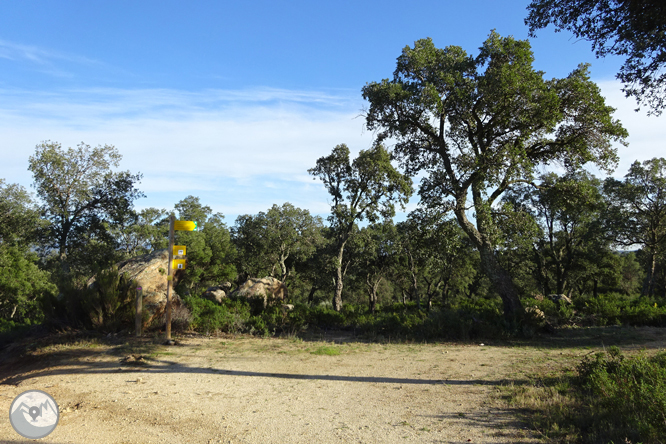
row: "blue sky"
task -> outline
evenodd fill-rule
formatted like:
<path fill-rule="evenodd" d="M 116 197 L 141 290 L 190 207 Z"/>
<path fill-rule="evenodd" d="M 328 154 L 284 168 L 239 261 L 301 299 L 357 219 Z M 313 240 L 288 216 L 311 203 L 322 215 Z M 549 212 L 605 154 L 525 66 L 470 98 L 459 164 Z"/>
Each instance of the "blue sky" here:
<path fill-rule="evenodd" d="M 28 158 L 42 140 L 59 141 L 65 148 L 79 143 L 115 145 L 124 156 L 120 168 L 144 174 L 140 187 L 147 195 L 136 206 L 168 208 L 188 195 L 200 196 L 202 202 L 225 214 L 230 225 L 239 214 L 265 212 L 272 204 L 288 202 L 321 215 L 328 213 L 327 196 L 321 184 L 308 176 L 307 169 L 339 143 L 346 143 L 355 153 L 372 145 L 372 134 L 363 129 L 361 89 L 365 83 L 390 77 L 402 48 L 421 38 L 431 37 L 437 46 L 459 45 L 474 55 L 491 30 L 518 38 L 528 38 L 524 21 L 528 1 L 454 1 L 279 2 L 73 1 L 0 2 L 0 153 L 3 159 L 0 178 L 29 187 L 33 179 L 27 170 Z M 635 102 L 624 98 L 614 77 L 622 61 L 617 58 L 595 60 L 588 43 L 549 28 L 541 31 L 532 42 L 536 68 L 545 71 L 548 78 L 565 76 L 581 62 L 592 63 L 592 74 L 630 134 L 628 148 L 619 147 L 621 161 L 615 175 L 621 177 L 632 162 L 663 155 L 666 117 L 657 118 L 634 112 Z"/>

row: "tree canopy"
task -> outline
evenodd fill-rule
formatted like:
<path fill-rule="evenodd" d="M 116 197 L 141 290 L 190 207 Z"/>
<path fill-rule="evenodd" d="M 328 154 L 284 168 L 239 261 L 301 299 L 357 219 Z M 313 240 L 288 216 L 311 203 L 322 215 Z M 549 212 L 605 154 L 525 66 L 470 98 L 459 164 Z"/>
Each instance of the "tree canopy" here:
<path fill-rule="evenodd" d="M 426 206 L 452 210 L 462 228 L 481 254 L 481 266 L 504 302 L 505 313 L 509 316 L 522 308 L 510 277 L 498 263 L 495 254 L 497 223 L 492 210 L 503 193 L 519 183 L 531 183 L 539 166 L 557 163 L 572 171 L 591 161 L 606 171 L 612 169 L 618 158 L 612 142 L 623 142 L 628 133 L 613 116 L 613 108 L 607 106 L 597 86 L 590 80 L 587 66 L 581 65 L 564 78 L 545 80 L 542 72 L 533 69 L 533 56 L 529 42 L 501 36 L 493 31 L 474 58 L 458 46 L 436 49 L 431 39 L 418 40 L 413 47 L 404 47 L 392 79 L 366 84 L 362 95 L 370 103 L 365 117 L 368 130 L 378 131 L 380 140 L 391 138 L 396 141 L 394 151 L 409 174 L 424 173 L 419 192 L 422 201 Z M 469 196 L 475 213 L 475 221 L 468 218 Z"/>
<path fill-rule="evenodd" d="M 625 93 L 650 106 L 655 114 L 660 114 L 666 105 L 666 38 L 666 3 L 662 0 L 533 0 L 528 7 L 529 15 L 524 21 L 529 27 L 531 36 L 536 37 L 536 31 L 552 24 L 556 27 L 556 31 L 566 30 L 571 32 L 577 37 L 590 41 L 597 57 L 612 55 L 627 57 L 616 77 L 624 83 Z"/>
<path fill-rule="evenodd" d="M 115 147 L 108 145 L 92 147 L 83 143 L 79 144 L 76 149 L 70 148 L 64 150 L 59 143 L 47 141 L 37 145 L 35 153 L 29 160 L 29 170 L 33 173 L 34 185 L 42 202 L 41 209 L 43 215 L 50 225 L 46 233 L 47 247 L 56 248 L 63 271 L 68 271 L 68 255 L 73 251 L 72 244 L 79 240 L 81 244 L 89 244 L 91 240 L 104 239 L 107 243 L 111 241 L 107 226 L 119 220 L 132 211 L 134 201 L 144 195 L 134 186 L 142 179 L 140 174 L 133 175 L 129 171 L 113 172 L 110 168 L 118 166 L 122 156 Z"/>

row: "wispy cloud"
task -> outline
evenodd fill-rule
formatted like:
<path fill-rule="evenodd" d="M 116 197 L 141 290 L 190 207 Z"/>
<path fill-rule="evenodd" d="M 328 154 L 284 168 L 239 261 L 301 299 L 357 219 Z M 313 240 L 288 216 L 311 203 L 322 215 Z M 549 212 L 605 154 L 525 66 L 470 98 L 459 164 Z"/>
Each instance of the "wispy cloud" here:
<path fill-rule="evenodd" d="M 293 91 L 269 88 L 258 88 L 237 91 L 215 90 L 192 92 L 160 89 L 156 90 L 85 89 L 45 93 L 15 90 L 0 90 L 0 150 L 4 159 L 1 177 L 27 185 L 30 181 L 27 162 L 37 143 L 49 139 L 72 147 L 82 140 L 92 145 L 114 144 L 124 156 L 122 167 L 145 175 L 140 188 L 149 196 L 139 206 L 168 207 L 192 193 L 217 210 L 232 215 L 241 210 L 254 213 L 268 209 L 274 203 L 289 202 L 311 210 L 328 210 L 325 190 L 306 173 L 321 156 L 328 154 L 338 143 L 347 143 L 354 153 L 372 146 L 372 134 L 363 129 L 363 119 L 358 117 L 362 106 L 360 99 L 345 91 Z"/>
<path fill-rule="evenodd" d="M 96 60 L 81 56 L 72 54 L 68 54 L 61 52 L 30 45 L 26 45 L 12 42 L 6 40 L 0 39 L 0 58 L 3 58 L 16 61 L 26 61 L 37 64 L 43 65 L 47 65 L 57 60 L 77 63 L 81 64 L 96 65 L 101 63 Z"/>
<path fill-rule="evenodd" d="M 357 91 L 296 91 L 272 88 L 190 91 L 162 89 L 94 89 L 59 90 L 49 93 L 20 90 L 0 90 L 0 177 L 28 186 L 32 180 L 26 166 L 36 144 L 47 139 L 61 142 L 65 146 L 74 146 L 82 140 L 91 145 L 114 144 L 124 156 L 121 168 L 144 174 L 140 188 L 149 196 L 137 206 L 172 207 L 175 202 L 191 194 L 199 196 L 204 203 L 234 218 L 237 214 L 265 211 L 273 204 L 289 202 L 318 214 L 329 212 L 328 196 L 320 182 L 313 181 L 307 170 L 339 143 L 347 143 L 354 154 L 372 145 L 373 134 L 364 130 L 364 120 L 360 115 L 363 104 Z M 632 162 L 663 155 L 663 142 L 666 138 L 666 117 L 654 118 L 633 111 L 635 104 L 622 96 L 619 82 L 599 82 L 603 92 L 630 134 L 629 148 L 619 147 L 621 161 L 615 175 L 622 177 Z M 414 195 L 408 209 L 412 210 L 418 198 Z"/>

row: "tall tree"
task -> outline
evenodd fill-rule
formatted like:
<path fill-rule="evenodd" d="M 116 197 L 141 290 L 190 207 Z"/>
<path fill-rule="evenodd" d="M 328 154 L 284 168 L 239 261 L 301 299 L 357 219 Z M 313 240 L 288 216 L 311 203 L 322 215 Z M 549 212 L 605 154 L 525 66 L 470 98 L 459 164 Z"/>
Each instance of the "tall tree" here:
<path fill-rule="evenodd" d="M 612 55 L 627 57 L 616 77 L 623 82 L 625 95 L 635 97 L 639 103 L 649 104 L 654 114 L 660 114 L 666 105 L 666 6 L 664 0 L 533 0 L 528 7 L 529 14 L 525 21 L 530 29 L 530 36 L 535 38 L 537 30 L 553 24 L 557 31 L 565 30 L 573 33 L 576 37 L 590 41 L 597 58 Z"/>
<path fill-rule="evenodd" d="M 596 85 L 589 79 L 587 66 L 580 66 L 564 79 L 543 80 L 543 73 L 532 68 L 533 56 L 529 42 L 502 37 L 493 31 L 480 49 L 478 57 L 470 57 L 461 47 L 436 48 L 430 39 L 416 41 L 414 48 L 406 47 L 398 59 L 393 78 L 367 84 L 363 89 L 363 96 L 370 104 L 366 117 L 367 129 L 379 132 L 380 139 L 389 138 L 396 140 L 395 151 L 409 174 L 425 173 L 419 193 L 425 206 L 453 210 L 458 222 L 480 253 L 482 269 L 503 301 L 505 315 L 511 319 L 522 307 L 510 275 L 498 262 L 496 255 L 497 226 L 492 209 L 502 194 L 518 183 L 531 182 L 539 166 L 557 162 L 573 169 L 590 161 L 605 169 L 611 168 L 617 157 L 612 141 L 622 142 L 628 133 L 611 116 L 613 109 L 607 106 Z M 469 195 L 475 212 L 475 222 L 467 216 Z"/>
<path fill-rule="evenodd" d="M 126 258 L 133 257 L 144 254 L 150 253 L 156 250 L 168 248 L 168 232 L 169 228 L 168 213 L 166 210 L 149 207 L 136 212 L 133 211 L 124 221 L 112 230 L 113 236 L 117 239 L 118 247 L 124 254 Z"/>
<path fill-rule="evenodd" d="M 617 243 L 626 246 L 639 245 L 643 247 L 648 258 L 648 268 L 643 293 L 652 295 L 654 291 L 655 274 L 658 258 L 666 252 L 666 158 L 655 158 L 642 162 L 637 161 L 632 164 L 623 182 L 612 178 L 607 179 L 604 185 L 605 191 L 609 197 L 609 209 Z"/>
<path fill-rule="evenodd" d="M 405 204 L 412 193 L 411 179 L 397 171 L 391 163 L 391 155 L 381 144 L 376 143 L 372 148 L 360 151 L 359 156 L 351 162 L 349 148 L 343 144 L 336 146 L 330 155 L 319 158 L 314 168 L 307 170 L 310 174 L 321 179 L 326 189 L 333 199 L 331 205 L 331 214 L 328 219 L 335 239 L 337 253 L 335 259 L 336 271 L 335 280 L 336 284 L 332 307 L 337 311 L 341 311 L 343 283 L 347 268 L 344 264 L 345 260 L 345 247 L 355 231 L 357 223 L 367 219 L 371 224 L 381 219 L 393 218 L 395 211 L 395 203 Z"/>
<path fill-rule="evenodd" d="M 73 251 L 72 244 L 75 238 L 89 239 L 93 237 L 109 238 L 107 226 L 131 211 L 135 200 L 143 195 L 135 186 L 141 178 L 140 174 L 132 175 L 129 171 L 121 172 L 113 172 L 110 168 L 118 166 L 122 156 L 114 146 L 106 145 L 93 148 L 83 143 L 79 144 L 76 149 L 70 148 L 64 150 L 59 143 L 47 141 L 37 145 L 35 154 L 29 159 L 29 170 L 33 173 L 35 189 L 42 202 L 42 213 L 49 222 L 46 247 L 57 249 L 59 261 L 64 272 L 69 271 L 68 255 Z"/>
<path fill-rule="evenodd" d="M 38 300 L 41 295 L 55 292 L 55 286 L 49 282 L 50 275 L 38 267 L 38 256 L 29 250 L 37 245 L 39 229 L 43 224 L 37 207 L 30 195 L 24 188 L 16 184 L 5 184 L 4 179 L 0 179 L 0 319 L 7 319 L 21 322 L 27 319 L 37 320 L 41 314 L 38 305 Z"/>

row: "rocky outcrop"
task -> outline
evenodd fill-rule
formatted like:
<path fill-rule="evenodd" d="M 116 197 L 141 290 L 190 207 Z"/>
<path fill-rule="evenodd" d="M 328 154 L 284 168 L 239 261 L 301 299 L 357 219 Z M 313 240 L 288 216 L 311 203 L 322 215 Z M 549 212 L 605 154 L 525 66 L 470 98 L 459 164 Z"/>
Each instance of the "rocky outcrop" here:
<path fill-rule="evenodd" d="M 550 300 L 560 305 L 564 304 L 565 305 L 573 305 L 573 303 L 571 299 L 567 296 L 563 294 L 552 294 L 547 296 Z"/>
<path fill-rule="evenodd" d="M 203 298 L 210 300 L 219 304 L 222 304 L 223 299 L 227 298 L 227 293 L 223 289 L 223 287 L 219 286 L 214 286 L 208 288 L 206 292 L 203 294 Z"/>
<path fill-rule="evenodd" d="M 127 273 L 132 281 L 136 282 L 137 286 L 142 288 L 144 312 L 147 312 L 149 316 L 146 323 L 149 324 L 156 317 L 161 316 L 164 312 L 166 305 L 168 255 L 168 249 L 156 251 L 146 255 L 132 258 L 117 264 L 119 274 Z M 172 287 L 172 307 L 177 307 L 181 305 L 181 298 L 174 292 Z M 89 288 L 95 284 L 95 276 L 87 282 Z M 181 273 L 177 271 L 174 276 L 174 285 L 176 284 Z"/>
<path fill-rule="evenodd" d="M 285 301 L 289 295 L 286 287 L 282 282 L 275 278 L 271 277 L 266 277 L 261 279 L 250 278 L 231 294 L 230 296 L 263 299 L 263 303 L 264 309 L 271 301 Z"/>

